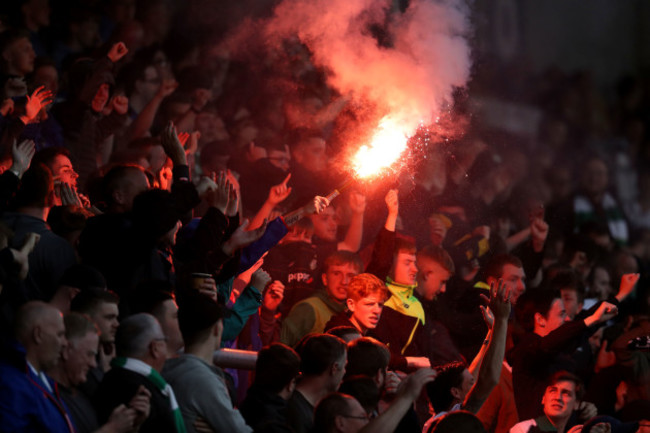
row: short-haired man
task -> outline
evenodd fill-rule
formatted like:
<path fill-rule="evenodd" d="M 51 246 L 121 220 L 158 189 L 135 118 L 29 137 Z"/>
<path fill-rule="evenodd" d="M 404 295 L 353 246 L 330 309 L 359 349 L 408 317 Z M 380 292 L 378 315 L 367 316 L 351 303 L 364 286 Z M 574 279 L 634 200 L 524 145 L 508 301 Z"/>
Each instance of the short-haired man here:
<path fill-rule="evenodd" d="M 365 335 L 370 330 L 374 329 L 379 321 L 384 303 L 388 298 L 389 293 L 384 283 L 375 276 L 367 273 L 363 273 L 352 278 L 348 287 L 348 295 L 346 300 L 347 312 L 342 312 L 332 317 L 325 326 L 325 330 L 328 331 L 333 328 L 343 326 L 351 326 L 358 330 L 361 335 Z"/>
<path fill-rule="evenodd" d="M 184 297 L 179 310 L 179 323 L 185 344 L 184 353 L 166 362 L 162 375 L 175 390 L 181 412 L 188 432 L 195 432 L 194 424 L 200 417 L 216 432 L 252 432 L 252 428 L 247 425 L 240 412 L 234 408 L 225 383 L 222 370 L 212 364 L 213 354 L 220 347 L 223 330 L 223 309 L 219 304 L 204 294 L 195 291 L 189 293 Z"/>
<path fill-rule="evenodd" d="M 26 94 L 27 87 L 25 83 L 24 77 L 34 71 L 34 61 L 36 56 L 27 32 L 19 29 L 11 29 L 3 31 L 0 38 L 0 77 L 2 77 L 2 86 L 7 86 L 6 80 L 18 81 L 9 85 L 11 88 L 16 90 L 16 92 L 4 92 L 2 93 L 11 96 L 22 96 Z M 20 89 L 24 89 L 21 93 Z"/>
<path fill-rule="evenodd" d="M 512 293 L 512 304 L 516 305 L 518 298 L 525 292 L 526 288 L 525 282 L 526 276 L 522 262 L 518 257 L 511 254 L 502 254 L 494 257 L 487 263 L 484 272 L 486 281 L 488 285 L 501 279 L 506 285 Z"/>
<path fill-rule="evenodd" d="M 184 422 L 173 389 L 159 373 L 168 357 L 166 339 L 157 320 L 149 314 L 141 313 L 129 317 L 121 322 L 117 332 L 115 341 L 117 358 L 113 360 L 111 369 L 104 377 L 95 394 L 95 405 L 100 423 L 105 423 L 114 409 L 122 404 L 126 405 L 139 391 L 142 385 L 151 393 L 150 408 L 150 415 L 140 428 L 141 433 L 167 431 L 182 433 L 186 431 Z"/>
<path fill-rule="evenodd" d="M 91 289 L 79 293 L 71 302 L 71 311 L 82 313 L 87 315 L 97 326 L 99 330 L 99 346 L 97 354 L 97 366 L 90 370 L 86 382 L 79 387 L 89 397 L 93 396 L 104 375 L 110 368 L 110 362 L 115 356 L 115 338 L 119 323 L 118 319 L 119 313 L 119 297 L 114 293 L 110 291 L 101 289 Z"/>
<path fill-rule="evenodd" d="M 587 318 L 568 321 L 562 300 L 558 292 L 542 290 L 530 293 L 523 297 L 517 308 L 517 317 L 527 333 L 511 352 L 514 395 L 520 419 L 534 418 L 540 414 L 539 402 L 544 392 L 548 377 L 562 366 L 566 369 L 572 353 L 582 336 L 590 332 L 589 328 L 609 320 L 617 314 L 617 307 L 607 302 L 600 303 L 590 309 Z"/>
<path fill-rule="evenodd" d="M 412 367 L 427 367 L 431 365 L 428 357 L 428 344 L 423 328 L 426 321 L 422 304 L 414 295 L 417 282 L 416 248 L 413 242 L 396 236 L 396 226 L 399 210 L 399 206 L 397 190 L 390 190 L 385 197 L 388 213 L 384 227 L 380 231 L 374 246 L 372 259 L 365 271 L 385 281 L 391 296 L 386 302 L 378 325 L 370 334 L 388 345 L 392 354 L 392 368 L 403 370 Z"/>
<path fill-rule="evenodd" d="M 14 237 L 11 246 L 17 249 L 21 247 L 27 234 L 32 232 L 40 235 L 40 239 L 33 251 L 29 256 L 29 272 L 25 282 L 25 293 L 22 294 L 24 299 L 29 300 L 37 299 L 49 301 L 56 291 L 56 285 L 66 269 L 77 263 L 75 251 L 68 241 L 52 232 L 46 222 L 49 211 L 53 204 L 54 190 L 54 185 L 51 173 L 45 166 L 38 164 L 30 167 L 23 175 L 21 186 L 16 195 L 15 200 L 16 210 L 12 212 L 5 212 L 2 217 L 2 221 L 14 231 Z"/>
<path fill-rule="evenodd" d="M 346 369 L 346 375 L 349 376 L 363 375 L 372 378 L 380 390 L 381 390 L 385 382 L 390 357 L 390 353 L 387 347 L 382 343 L 370 337 L 363 337 L 348 343 L 348 363 Z"/>
<path fill-rule="evenodd" d="M 140 283 L 130 301 L 129 306 L 131 313 L 148 313 L 154 316 L 159 323 L 167 340 L 167 345 L 169 356 L 175 356 L 183 346 L 183 339 L 179 324 L 179 310 L 174 293 L 174 288 L 169 282 L 160 280 L 151 280 Z"/>
<path fill-rule="evenodd" d="M 336 326 L 326 331 L 327 334 L 336 336 L 348 343 L 362 337 L 358 329 L 353 326 Z"/>
<path fill-rule="evenodd" d="M 369 416 L 359 402 L 353 397 L 349 395 L 337 392 L 329 395 L 322 400 L 317 406 L 315 410 L 315 431 L 325 433 L 338 433 L 357 432 L 369 423 Z"/>
<path fill-rule="evenodd" d="M 549 282 L 550 290 L 559 290 L 566 314 L 569 320 L 574 320 L 578 314 L 582 311 L 584 303 L 585 294 L 585 290 L 577 275 L 573 270 L 569 268 L 557 273 Z"/>
<path fill-rule="evenodd" d="M 556 431 L 559 433 L 565 433 L 570 426 L 568 424 L 570 418 L 574 411 L 578 409 L 579 402 L 584 394 L 584 390 L 582 382 L 577 376 L 565 371 L 559 371 L 551 377 L 545 390 L 541 401 L 543 408 L 543 414 L 535 418 L 525 420 L 513 426 L 510 430 L 511 433 L 528 433 L 532 427 L 536 427 L 541 431 Z"/>
<path fill-rule="evenodd" d="M 128 432 L 136 430 L 149 414 L 149 400 L 150 394 L 143 386 L 127 406 L 123 405 L 116 407 L 111 414 L 108 421 L 104 426 L 100 426 L 94 409 L 89 399 L 82 393 L 77 390 L 77 386 L 85 382 L 89 369 L 96 366 L 96 358 L 99 339 L 97 326 L 85 315 L 73 312 L 64 317 L 65 333 L 68 344 L 64 349 L 59 363 L 50 372 L 51 376 L 56 380 L 59 385 L 61 396 L 68 408 L 76 429 L 77 433 L 88 433 L 97 431 Z"/>
<path fill-rule="evenodd" d="M 438 295 L 446 292 L 447 283 L 450 277 L 454 274 L 455 270 L 454 262 L 447 252 L 440 246 L 430 245 L 418 251 L 416 257 L 416 262 L 418 269 L 418 284 L 416 290 L 416 294 L 422 300 L 431 301 L 436 299 Z"/>
<path fill-rule="evenodd" d="M 323 397 L 329 393 L 337 391 L 346 371 L 347 355 L 347 346 L 345 342 L 337 337 L 325 334 L 315 334 L 305 338 L 297 349 L 301 359 L 301 367 L 302 377 L 288 403 L 287 412 L 287 421 L 289 426 L 293 428 L 296 433 L 308 433 L 313 425 L 314 408 Z"/>
<path fill-rule="evenodd" d="M 314 433 L 389 433 L 395 430 L 407 411 L 413 406 L 413 402 L 420 394 L 424 385 L 434 380 L 436 372 L 427 368 L 423 368 L 408 376 L 388 408 L 378 416 L 371 420 L 359 402 L 351 396 L 339 393 L 333 393 L 322 399 L 315 409 L 314 418 Z"/>
<path fill-rule="evenodd" d="M 32 301 L 23 305 L 16 315 L 14 335 L 16 340 L 10 347 L 5 348 L 0 365 L 0 426 L 3 431 L 12 432 L 41 431 L 74 433 L 75 431 L 67 409 L 60 396 L 57 385 L 45 372 L 52 369 L 59 361 L 62 352 L 67 344 L 62 314 L 55 308 L 41 301 Z"/>
<path fill-rule="evenodd" d="M 138 165 L 124 164 L 120 164 L 112 167 L 104 176 L 101 183 L 102 189 L 103 201 L 106 205 L 106 213 L 113 215 L 118 215 L 122 213 L 131 211 L 133 205 L 133 201 L 137 195 L 149 189 L 149 181 L 143 168 Z"/>
<path fill-rule="evenodd" d="M 492 257 L 482 269 L 484 280 L 475 284 L 474 288 L 469 288 L 460 299 L 462 303 L 454 308 L 448 308 L 445 315 L 441 319 L 447 328 L 461 353 L 467 358 L 471 357 L 480 350 L 486 328 L 485 322 L 479 308 L 483 303 L 480 294 L 486 294 L 491 285 L 502 279 L 512 296 L 512 306 L 516 305 L 518 299 L 526 290 L 525 280 L 526 276 L 522 262 L 518 257 L 511 254 L 500 254 Z M 508 341 L 508 349 L 513 345 Z"/>
<path fill-rule="evenodd" d="M 360 259 L 356 254 L 346 251 L 338 251 L 328 257 L 325 263 L 325 271 L 322 276 L 324 290 L 317 291 L 315 295 L 298 302 L 292 309 L 287 317 L 283 320 L 280 338 L 281 342 L 293 347 L 301 338 L 310 333 L 318 333 L 323 332 L 327 323 L 334 315 L 342 312 L 345 308 L 345 303 L 348 296 L 347 288 L 353 277 L 362 271 L 363 265 Z"/>
<path fill-rule="evenodd" d="M 476 414 L 481 408 L 493 389 L 499 381 L 504 357 L 508 317 L 511 311 L 510 298 L 510 291 L 501 280 L 498 285 L 491 285 L 489 308 L 493 315 L 494 322 L 486 337 L 485 343 L 469 367 L 461 362 L 454 362 L 440 368 L 436 380 L 427 386 L 427 392 L 434 410 L 436 414 L 426 424 L 424 432 L 432 422 L 446 412 L 451 412 L 463 409 Z"/>
<path fill-rule="evenodd" d="M 450 312 L 440 311 L 446 307 L 438 301 L 438 296 L 446 292 L 447 283 L 455 271 L 454 261 L 441 246 L 429 245 L 417 251 L 416 260 L 418 271 L 418 282 L 414 295 L 422 304 L 425 314 L 424 332 L 430 342 L 428 356 L 433 365 L 442 365 L 450 362 L 463 360 L 463 358 L 451 337 L 448 329 L 439 318 Z"/>
<path fill-rule="evenodd" d="M 350 196 L 348 204 L 351 210 L 350 223 L 345 238 L 341 241 L 337 241 L 337 236 L 339 224 L 336 213 L 335 207 L 329 207 L 317 214 L 310 215 L 314 227 L 314 231 L 313 244 L 316 246 L 320 261 L 325 254 L 338 250 L 357 252 L 361 245 L 363 230 L 363 221 L 365 209 L 365 197 L 359 193 L 353 192 Z"/>
<path fill-rule="evenodd" d="M 393 359 L 399 361 L 391 367 L 402 370 L 413 367 L 427 367 L 431 365 L 428 357 L 428 343 L 424 334 L 425 314 L 421 303 L 414 295 L 414 291 L 417 285 L 417 277 L 416 252 L 415 245 L 410 241 L 398 238 L 394 240 L 394 249 L 393 260 L 390 272 L 386 279 L 386 285 L 391 295 L 389 299 L 385 302 L 381 317 L 377 326 L 370 335 L 387 344 L 393 354 Z"/>
<path fill-rule="evenodd" d="M 427 387 L 427 392 L 432 407 L 437 416 L 450 411 L 459 410 L 467 395 L 471 389 L 475 382 L 475 378 L 469 371 L 465 362 L 454 362 L 442 366 L 437 369 L 436 381 Z"/>
<path fill-rule="evenodd" d="M 286 413 L 287 402 L 293 393 L 300 373 L 300 358 L 294 350 L 282 343 L 273 343 L 259 351 L 256 363 L 254 381 L 240 407 L 240 411 L 247 423 L 255 430 L 263 428 L 275 431 L 290 431 L 287 427 Z"/>

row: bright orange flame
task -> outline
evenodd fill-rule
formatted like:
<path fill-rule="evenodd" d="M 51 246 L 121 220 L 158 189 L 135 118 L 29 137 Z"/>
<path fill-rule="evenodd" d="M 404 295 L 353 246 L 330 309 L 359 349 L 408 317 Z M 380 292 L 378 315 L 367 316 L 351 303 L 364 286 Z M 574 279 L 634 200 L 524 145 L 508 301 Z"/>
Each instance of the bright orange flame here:
<path fill-rule="evenodd" d="M 353 159 L 354 170 L 359 178 L 366 178 L 376 174 L 383 169 L 392 165 L 401 155 L 407 146 L 407 137 L 404 131 L 398 126 L 394 120 L 385 117 L 381 121 L 376 132 L 373 137 L 369 146 L 363 145 L 358 151 Z"/>

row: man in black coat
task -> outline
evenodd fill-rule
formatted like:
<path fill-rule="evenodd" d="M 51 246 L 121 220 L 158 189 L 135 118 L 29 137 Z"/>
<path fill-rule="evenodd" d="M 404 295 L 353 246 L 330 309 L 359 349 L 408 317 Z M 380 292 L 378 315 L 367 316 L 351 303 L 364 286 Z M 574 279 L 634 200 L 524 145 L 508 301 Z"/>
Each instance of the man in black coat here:
<path fill-rule="evenodd" d="M 127 405 L 136 393 L 142 392 L 141 386 L 145 388 L 151 393 L 150 406 L 150 415 L 140 428 L 141 433 L 154 432 L 158 433 L 163 432 L 182 433 L 186 431 L 182 416 L 172 389 L 159 374 L 168 356 L 166 341 L 159 323 L 152 315 L 141 313 L 129 317 L 121 323 L 116 336 L 116 349 L 117 357 L 113 362 L 113 367 L 104 377 L 95 395 L 95 405 L 100 424 L 106 422 L 114 408 L 122 404 Z"/>

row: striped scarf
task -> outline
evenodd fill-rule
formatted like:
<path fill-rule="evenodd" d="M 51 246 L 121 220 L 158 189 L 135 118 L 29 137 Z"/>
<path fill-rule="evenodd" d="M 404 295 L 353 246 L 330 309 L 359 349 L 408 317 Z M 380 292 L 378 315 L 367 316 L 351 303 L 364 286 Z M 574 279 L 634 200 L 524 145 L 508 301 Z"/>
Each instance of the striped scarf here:
<path fill-rule="evenodd" d="M 146 377 L 149 381 L 157 387 L 163 395 L 167 397 L 173 414 L 177 433 L 186 433 L 186 430 L 182 415 L 173 391 L 171 387 L 158 372 L 149 365 L 137 359 L 122 357 L 116 357 L 110 364 L 115 367 L 120 367 Z"/>

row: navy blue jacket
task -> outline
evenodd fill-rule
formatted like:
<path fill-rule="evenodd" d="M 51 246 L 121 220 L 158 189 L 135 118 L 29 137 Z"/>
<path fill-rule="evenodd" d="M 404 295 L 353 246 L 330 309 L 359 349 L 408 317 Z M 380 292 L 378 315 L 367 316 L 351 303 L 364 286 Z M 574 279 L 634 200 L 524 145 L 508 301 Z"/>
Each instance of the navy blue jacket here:
<path fill-rule="evenodd" d="M 25 357 L 25 349 L 16 341 L 6 346 L 3 358 L 0 362 L 0 430 L 4 433 L 28 433 L 33 432 L 74 433 L 74 428 L 68 414 L 68 410 L 59 395 L 57 385 L 51 378 L 45 377 L 53 393 L 49 391 L 43 380 L 32 371 L 27 364 Z"/>

